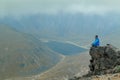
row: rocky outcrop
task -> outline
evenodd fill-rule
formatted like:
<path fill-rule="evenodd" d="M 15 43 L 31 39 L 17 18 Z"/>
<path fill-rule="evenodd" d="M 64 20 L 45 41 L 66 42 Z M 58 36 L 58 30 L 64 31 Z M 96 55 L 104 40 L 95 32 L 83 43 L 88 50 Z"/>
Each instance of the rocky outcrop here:
<path fill-rule="evenodd" d="M 116 68 L 117 67 L 120 65 L 120 51 L 117 51 L 117 48 L 113 47 L 113 46 L 108 44 L 107 46 L 97 47 L 91 47 L 89 54 L 91 55 L 90 65 L 89 66 L 90 70 L 89 74 L 94 75 L 100 75 L 112 73 L 119 72 Z"/>
<path fill-rule="evenodd" d="M 105 79 L 100 79 L 101 78 L 100 76 L 102 75 L 111 74 L 115 73 L 120 72 L 120 51 L 118 51 L 118 49 L 109 44 L 105 45 L 107 46 L 93 47 L 91 47 L 89 53 L 91 57 L 90 62 L 89 69 L 91 70 L 87 73 L 89 74 L 87 74 L 82 77 L 75 77 L 72 79 L 69 80 L 99 80 L 97 79 L 95 79 L 94 76 L 99 76 L 99 78 L 100 80 L 104 80 Z"/>

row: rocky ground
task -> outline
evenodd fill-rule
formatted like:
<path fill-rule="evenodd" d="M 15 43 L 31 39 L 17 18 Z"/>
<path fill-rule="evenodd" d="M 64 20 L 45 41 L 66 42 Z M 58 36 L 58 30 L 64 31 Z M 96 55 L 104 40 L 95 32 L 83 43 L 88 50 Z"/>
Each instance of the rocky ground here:
<path fill-rule="evenodd" d="M 76 77 L 72 79 L 68 79 L 71 80 L 120 80 L 120 73 L 114 73 L 116 74 L 112 74 L 100 75 L 96 75 L 89 77 Z"/>

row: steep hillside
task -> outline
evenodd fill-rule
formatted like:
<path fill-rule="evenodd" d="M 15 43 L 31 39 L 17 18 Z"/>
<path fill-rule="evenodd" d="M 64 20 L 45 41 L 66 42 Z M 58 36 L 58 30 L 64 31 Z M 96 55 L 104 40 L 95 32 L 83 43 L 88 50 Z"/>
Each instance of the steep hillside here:
<path fill-rule="evenodd" d="M 50 68 L 56 64 L 60 59 L 61 57 L 60 55 L 53 52 L 48 48 L 44 46 L 44 44 L 42 43 L 34 37 L 30 35 L 25 34 L 18 32 L 17 32 L 9 27 L 9 26 L 4 25 L 0 25 L 0 80 L 2 80 L 6 78 L 14 77 L 19 76 L 26 76 L 35 74 L 40 73 Z"/>
<path fill-rule="evenodd" d="M 31 15 L 23 16 L 16 18 L 9 16 L 2 18 L 0 21 L 2 23 L 10 25 L 18 30 L 33 34 L 35 34 L 46 37 L 57 37 L 57 36 L 70 38 L 72 34 L 72 37 L 77 37 L 79 33 L 80 36 L 89 34 L 90 35 L 96 34 L 97 33 L 106 35 L 111 33 L 111 29 L 115 30 L 119 28 L 119 24 L 120 25 L 118 21 L 119 21 L 119 15 L 115 14 L 101 15 L 89 15 L 80 13 L 78 14 L 61 14 L 53 15 L 41 14 Z"/>
<path fill-rule="evenodd" d="M 68 78 L 70 78 L 74 76 L 74 74 L 79 73 L 76 75 L 80 76 L 78 75 L 83 75 L 87 73 L 89 69 L 88 64 L 89 66 L 89 61 L 90 57 L 88 53 L 89 52 L 83 52 L 83 53 L 75 55 L 69 56 L 64 57 L 59 63 L 47 71 L 46 71 L 41 74 L 40 74 L 33 76 L 26 77 L 22 77 L 7 79 L 8 80 L 68 80 Z"/>
<path fill-rule="evenodd" d="M 32 34 L 37 37 L 42 38 L 52 39 L 61 40 L 68 40 L 74 42 L 76 42 L 80 44 L 82 43 L 84 45 L 90 44 L 91 41 L 89 40 L 92 40 L 94 35 L 98 34 L 99 35 L 104 39 L 102 39 L 106 44 L 109 40 L 109 43 L 117 45 L 117 44 L 120 45 L 120 44 L 116 43 L 119 38 L 116 36 L 119 36 L 120 32 L 119 33 L 120 28 L 119 27 L 120 25 L 119 20 L 120 22 L 120 18 L 119 14 L 112 13 L 104 15 L 86 14 L 79 13 L 77 14 L 70 14 L 60 13 L 55 15 L 45 14 L 37 14 L 22 16 L 17 17 L 9 16 L 4 17 L 0 19 L 0 23 L 2 24 L 6 24 L 14 28 L 19 31 L 26 33 Z M 112 38 L 111 36 L 112 34 Z"/>

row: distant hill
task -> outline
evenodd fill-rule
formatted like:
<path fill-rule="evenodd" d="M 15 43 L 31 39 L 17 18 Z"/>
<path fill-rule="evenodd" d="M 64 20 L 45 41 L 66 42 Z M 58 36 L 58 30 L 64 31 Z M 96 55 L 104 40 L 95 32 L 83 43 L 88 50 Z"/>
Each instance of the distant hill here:
<path fill-rule="evenodd" d="M 0 80 L 2 80 L 6 78 L 24 76 L 32 75 L 43 72 L 44 71 L 50 68 L 56 64 L 61 58 L 61 56 L 60 55 L 55 53 L 48 48 L 41 42 L 34 37 L 30 35 L 29 35 L 19 32 L 16 31 L 9 26 L 5 25 L 0 25 Z"/>
<path fill-rule="evenodd" d="M 58 14 L 52 14 L 54 15 L 46 14 L 37 14 L 22 16 L 17 17 L 9 16 L 4 17 L 0 19 L 0 23 L 2 24 L 6 24 L 17 30 L 22 32 L 31 34 L 39 38 L 55 39 L 62 40 L 67 40 L 76 42 L 84 44 L 82 43 L 86 44 L 84 45 L 90 44 L 91 40 L 95 37 L 93 36 L 97 34 L 104 39 L 101 39 L 106 43 L 108 42 L 112 44 L 118 45 L 118 43 L 116 43 L 118 39 L 120 38 L 116 37 L 120 35 L 119 29 L 120 31 L 120 18 L 119 14 L 112 13 L 100 15 L 94 14 L 85 14 L 81 13 L 75 14 L 60 13 Z M 112 38 L 111 36 L 112 34 Z M 120 46 L 120 43 L 119 44 Z"/>

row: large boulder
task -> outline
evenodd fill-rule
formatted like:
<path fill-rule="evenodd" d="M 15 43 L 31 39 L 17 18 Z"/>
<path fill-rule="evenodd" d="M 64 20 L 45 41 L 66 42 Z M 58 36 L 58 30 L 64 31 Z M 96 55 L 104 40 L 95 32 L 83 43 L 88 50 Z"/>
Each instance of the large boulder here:
<path fill-rule="evenodd" d="M 95 47 L 91 47 L 89 53 L 91 57 L 90 62 L 90 66 L 89 64 L 90 72 L 89 70 L 88 74 L 84 75 L 81 77 L 76 77 L 76 76 L 73 78 L 68 80 L 106 80 L 107 78 L 105 79 L 103 79 L 104 78 L 100 75 L 104 75 L 105 78 L 107 76 L 104 74 L 111 74 L 115 73 L 120 72 L 120 50 L 119 52 L 117 48 L 112 46 L 113 45 L 108 44 L 105 46 Z M 113 80 L 111 76 L 111 78 L 109 77 L 108 76 L 108 80 Z M 118 80 L 119 80 L 119 78 L 115 79 Z M 102 77 L 102 79 L 101 78 Z"/>
<path fill-rule="evenodd" d="M 117 65 L 118 67 L 120 64 L 120 51 L 117 51 L 117 48 L 116 48 L 109 44 L 105 45 L 107 46 L 93 47 L 91 47 L 89 53 L 91 57 L 90 64 L 89 66 L 90 70 L 89 74 L 94 75 L 99 75 L 104 74 L 118 72 L 115 70 Z"/>

